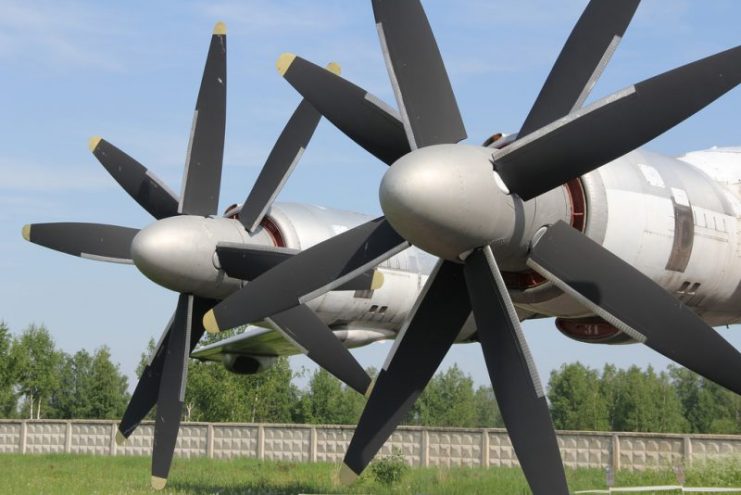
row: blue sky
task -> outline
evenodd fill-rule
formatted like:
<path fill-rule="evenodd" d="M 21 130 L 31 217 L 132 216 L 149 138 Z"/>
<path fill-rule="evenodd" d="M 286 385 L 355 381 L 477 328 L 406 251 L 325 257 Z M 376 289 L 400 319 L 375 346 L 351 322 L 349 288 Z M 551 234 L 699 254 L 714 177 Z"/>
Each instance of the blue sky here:
<path fill-rule="evenodd" d="M 133 384 L 133 371 L 149 338 L 159 336 L 175 305 L 176 295 L 151 283 L 132 266 L 120 266 L 79 259 L 25 243 L 19 234 L 22 224 L 53 221 L 85 221 L 144 227 L 152 219 L 116 185 L 87 149 L 88 137 L 99 134 L 137 158 L 178 191 L 194 105 L 212 27 L 220 19 L 228 25 L 228 109 L 225 161 L 220 209 L 244 199 L 282 127 L 300 99 L 273 67 L 279 54 L 288 50 L 321 64 L 334 60 L 342 65 L 343 75 L 390 103 L 395 103 L 379 47 L 370 2 L 253 0 L 123 2 L 0 0 L 0 274 L 0 316 L 16 333 L 31 323 L 44 323 L 65 352 L 107 345 Z M 425 6 L 449 72 L 472 144 L 481 142 L 492 133 L 517 130 L 587 0 L 457 1 L 427 0 Z M 661 72 L 739 44 L 740 3 L 736 0 L 644 0 L 625 38 L 592 95 L 600 97 Z M 324 121 L 279 200 L 312 203 L 373 214 L 378 213 L 377 186 L 386 168 Z M 525 323 L 525 331 L 542 376 L 575 359 L 599 368 L 605 363 L 666 366 L 667 360 L 639 346 L 608 347 L 579 344 L 562 337 L 549 321 Z M 735 91 L 647 146 L 652 150 L 675 155 L 712 146 L 741 145 L 738 120 L 741 107 L 741 90 Z M 489 383 L 478 345 L 465 345 L 453 349 L 443 365 L 457 363 L 479 383 Z M 391 344 L 376 344 L 355 353 L 364 365 L 381 366 Z M 741 348 L 741 328 L 722 331 L 737 348 Z M 309 365 L 301 356 L 291 360 L 296 367 Z"/>

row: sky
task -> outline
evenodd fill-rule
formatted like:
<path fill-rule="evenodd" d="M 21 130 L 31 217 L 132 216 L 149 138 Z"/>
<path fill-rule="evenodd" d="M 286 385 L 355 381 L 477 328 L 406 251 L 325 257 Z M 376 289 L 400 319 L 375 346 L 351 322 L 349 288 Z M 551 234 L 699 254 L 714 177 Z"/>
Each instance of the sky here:
<path fill-rule="evenodd" d="M 213 24 L 221 20 L 228 26 L 228 81 L 227 128 L 220 210 L 245 198 L 275 140 L 300 98 L 273 68 L 279 55 L 289 50 L 321 65 L 333 60 L 341 64 L 344 76 L 389 103 L 395 104 L 378 41 L 369 1 L 313 0 L 128 1 L 124 2 L 0 0 L 0 269 L 0 317 L 16 334 L 32 323 L 45 325 L 64 352 L 108 346 L 133 388 L 135 368 L 149 339 L 158 338 L 174 309 L 177 295 L 150 282 L 132 266 L 101 263 L 66 255 L 24 242 L 19 232 L 25 223 L 82 221 L 142 228 L 153 220 L 120 188 L 86 148 L 89 137 L 99 135 L 128 152 L 179 192 L 193 110 Z M 447 68 L 471 142 L 480 143 L 493 133 L 517 131 L 570 31 L 587 2 L 583 0 L 427 0 L 424 4 Z M 741 4 L 736 0 L 644 0 L 629 30 L 590 98 L 599 98 L 641 80 L 738 44 Z M 323 121 L 304 157 L 277 200 L 308 203 L 378 215 L 377 187 L 386 167 Z M 556 331 L 552 319 L 523 324 L 540 375 L 545 378 L 564 363 L 578 361 L 599 369 L 607 363 L 665 368 L 669 361 L 642 346 L 597 346 L 573 342 Z M 741 93 L 738 89 L 646 146 L 651 150 L 671 155 L 717 146 L 741 145 L 740 125 Z M 489 383 L 479 345 L 456 345 L 443 362 L 444 368 L 456 363 L 480 385 Z M 380 342 L 354 352 L 362 365 L 380 367 L 392 345 Z M 719 330 L 741 350 L 741 327 Z M 294 368 L 313 368 L 305 357 L 291 358 Z"/>

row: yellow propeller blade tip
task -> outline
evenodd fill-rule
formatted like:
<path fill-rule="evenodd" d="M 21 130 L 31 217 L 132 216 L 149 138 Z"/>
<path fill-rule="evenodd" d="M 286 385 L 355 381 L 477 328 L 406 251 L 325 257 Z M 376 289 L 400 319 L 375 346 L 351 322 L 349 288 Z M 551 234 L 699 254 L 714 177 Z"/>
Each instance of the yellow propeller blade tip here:
<path fill-rule="evenodd" d="M 22 227 L 22 235 L 23 237 L 26 241 L 30 241 L 31 231 L 31 224 L 27 224 Z"/>
<path fill-rule="evenodd" d="M 203 325 L 207 332 L 212 333 L 210 334 L 215 334 L 220 332 L 213 310 L 210 310 L 204 315 L 203 320 Z"/>
<path fill-rule="evenodd" d="M 117 429 L 115 441 L 118 446 L 122 446 L 126 441 L 126 437 L 119 431 Z"/>
<path fill-rule="evenodd" d="M 225 35 L 227 34 L 227 30 L 226 25 L 222 22 L 220 21 L 215 24 L 213 31 L 213 35 Z"/>
<path fill-rule="evenodd" d="M 151 481 L 151 485 L 153 489 L 157 490 L 161 490 L 166 486 L 167 480 L 166 478 L 156 477 L 158 476 L 152 476 Z"/>
<path fill-rule="evenodd" d="M 88 144 L 89 150 L 93 153 L 102 139 L 100 136 L 94 136 L 89 139 Z"/>
<path fill-rule="evenodd" d="M 340 76 L 341 72 L 341 67 L 338 63 L 334 62 L 330 62 L 327 66 L 326 69 L 332 73 L 338 76 Z"/>
<path fill-rule="evenodd" d="M 383 285 L 385 280 L 383 273 L 378 270 L 375 270 L 373 274 L 372 280 L 371 283 L 371 289 L 374 290 L 380 289 Z"/>
<path fill-rule="evenodd" d="M 347 465 L 343 463 L 340 470 L 339 474 L 339 478 L 341 483 L 346 486 L 352 484 L 359 476 L 353 471 Z"/>
<path fill-rule="evenodd" d="M 276 63 L 276 67 L 280 75 L 284 76 L 288 69 L 295 59 L 297 55 L 290 53 L 282 53 L 279 57 Z"/>

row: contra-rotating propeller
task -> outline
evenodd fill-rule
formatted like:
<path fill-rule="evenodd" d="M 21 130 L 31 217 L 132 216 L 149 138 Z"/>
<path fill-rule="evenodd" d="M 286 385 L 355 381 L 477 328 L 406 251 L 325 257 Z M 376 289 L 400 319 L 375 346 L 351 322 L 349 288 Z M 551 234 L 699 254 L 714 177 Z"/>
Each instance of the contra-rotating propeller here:
<path fill-rule="evenodd" d="M 391 166 L 381 182 L 380 197 L 384 216 L 318 244 L 268 271 L 218 305 L 205 318 L 207 325 L 226 307 L 237 308 L 243 322 L 256 321 L 313 297 L 400 251 L 411 243 L 441 257 L 376 381 L 346 455 L 341 478 L 349 482 L 366 467 L 426 386 L 472 310 L 495 394 L 516 453 L 532 491 L 537 494 L 568 494 L 561 458 L 543 390 L 493 252 L 509 243 L 513 195 L 528 201 L 637 148 L 703 108 L 741 82 L 741 47 L 736 47 L 644 81 L 585 107 L 581 107 L 631 20 L 640 1 L 592 0 L 573 30 L 521 130 L 519 139 L 501 150 L 456 144 L 467 136 L 435 39 L 419 0 L 372 0 L 376 24 L 400 112 L 396 112 L 362 89 L 294 55 L 284 54 L 278 62 L 279 72 L 326 118 L 376 157 Z M 647 346 L 735 392 L 741 393 L 741 354 L 686 307 L 632 267 L 566 224 L 557 223 L 533 238 L 530 250 L 517 253 L 535 270 L 594 311 Z"/>
<path fill-rule="evenodd" d="M 212 36 L 196 105 L 182 188 L 183 193 L 180 198 L 140 163 L 108 142 L 98 137 L 90 139 L 90 150 L 130 196 L 156 219 L 167 223 L 172 217 L 208 217 L 217 214 L 223 157 L 226 109 L 226 29 L 223 23 L 217 23 Z M 181 290 L 177 307 L 142 374 L 118 428 L 117 439 L 119 443 L 128 438 L 153 407 L 157 406 L 154 434 L 152 465 L 152 486 L 159 489 L 165 486 L 174 451 L 182 413 L 189 356 L 204 332 L 203 317 L 218 301 Z M 305 99 L 299 105 L 279 137 L 240 212 L 239 219 L 246 230 L 253 234 L 259 233 L 264 216 L 306 148 L 322 115 Z M 30 224 L 23 228 L 23 236 L 31 242 L 66 253 L 98 260 L 129 263 L 137 261 L 137 245 L 146 242 L 137 237 L 140 230 L 110 225 L 75 223 Z M 371 379 L 349 352 L 311 309 L 302 305 L 268 315 L 272 323 L 288 338 L 306 351 L 310 358 L 360 393 L 367 393 Z M 230 275 L 247 280 L 280 263 L 290 255 L 280 251 L 265 252 L 242 245 L 234 247 L 220 245 L 215 248 L 225 271 Z M 348 289 L 358 288 L 352 283 L 368 283 L 368 273 L 349 281 Z M 168 246 L 154 247 L 162 257 L 169 257 Z M 338 75 L 340 67 L 332 62 L 326 70 Z M 207 264 L 211 265 L 213 252 L 208 252 Z M 141 233 L 161 224 L 156 222 Z"/>

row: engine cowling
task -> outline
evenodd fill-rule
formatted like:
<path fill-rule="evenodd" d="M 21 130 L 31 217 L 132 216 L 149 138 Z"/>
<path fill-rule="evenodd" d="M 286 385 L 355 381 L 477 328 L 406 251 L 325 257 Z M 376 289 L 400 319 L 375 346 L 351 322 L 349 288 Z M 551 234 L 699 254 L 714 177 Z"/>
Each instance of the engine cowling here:
<path fill-rule="evenodd" d="M 585 343 L 596 344 L 608 344 L 613 345 L 637 343 L 636 341 L 600 317 L 594 316 L 593 317 L 577 318 L 556 318 L 556 326 L 561 333 L 574 340 Z"/>
<path fill-rule="evenodd" d="M 265 356 L 254 356 L 231 354 L 224 354 L 222 358 L 222 363 L 227 370 L 233 373 L 243 375 L 249 375 L 259 373 L 264 371 L 271 367 L 275 363 L 276 359 L 275 357 Z"/>
<path fill-rule="evenodd" d="M 396 337 L 393 331 L 382 329 L 338 329 L 333 331 L 334 335 L 348 348 L 353 348 L 367 345 L 371 343 Z"/>

